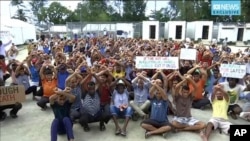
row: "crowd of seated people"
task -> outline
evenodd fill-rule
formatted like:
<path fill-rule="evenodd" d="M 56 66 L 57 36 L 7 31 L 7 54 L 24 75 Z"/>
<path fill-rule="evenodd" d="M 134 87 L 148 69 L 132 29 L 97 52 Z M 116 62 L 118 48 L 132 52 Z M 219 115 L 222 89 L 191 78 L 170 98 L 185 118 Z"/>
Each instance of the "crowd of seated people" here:
<path fill-rule="evenodd" d="M 250 83 L 250 61 L 248 52 L 243 52 L 233 53 L 222 50 L 219 45 L 212 43 L 207 47 L 201 43 L 197 44 L 187 41 L 180 42 L 174 41 L 159 41 L 135 39 L 120 39 L 114 40 L 107 37 L 94 37 L 92 38 L 73 40 L 63 40 L 54 38 L 42 40 L 37 44 L 33 43 L 28 46 L 28 53 L 26 58 L 22 62 L 14 59 L 5 64 L 5 55 L 0 56 L 1 70 L 6 70 L 6 74 L 11 75 L 11 85 L 22 85 L 25 89 L 25 94 L 33 94 L 33 100 L 36 101 L 38 107 L 45 112 L 47 108 L 51 107 L 54 113 L 55 118 L 52 123 L 51 128 L 51 141 L 57 141 L 57 134 L 67 134 L 68 140 L 73 141 L 74 135 L 73 124 L 80 124 L 85 132 L 89 132 L 91 129 L 90 123 L 98 122 L 100 131 L 106 130 L 106 124 L 114 124 L 114 135 L 127 136 L 127 128 L 131 119 L 135 121 L 141 120 L 141 126 L 145 131 L 145 138 L 155 135 L 162 135 L 166 136 L 169 132 L 194 131 L 199 131 L 202 141 L 207 141 L 213 129 L 220 128 L 224 133 L 229 134 L 231 124 L 228 115 L 235 120 L 240 117 L 246 120 L 250 120 Z M 179 60 L 179 69 L 137 69 L 135 62 L 136 56 L 176 57 L 180 56 L 180 48 L 197 49 L 197 60 Z M 220 65 L 224 63 L 233 64 L 242 64 L 246 65 L 246 75 L 241 79 L 230 77 L 225 78 L 220 73 Z M 16 104 L 0 106 L 0 118 L 2 122 L 7 115 L 3 110 L 11 108 L 10 116 L 16 119 L 18 111 L 22 108 L 22 104 L 17 102 Z M 202 110 L 209 110 L 213 113 L 210 121 L 201 121 L 198 117 L 192 116 L 191 108 Z M 2 76 L 0 85 L 4 87 L 6 78 Z M 122 126 L 117 119 L 124 119 Z M 173 119 L 169 120 L 168 115 L 174 115 Z M 244 104 L 239 104 L 239 101 L 244 101 Z M 113 119 L 113 123 L 108 122 Z"/>

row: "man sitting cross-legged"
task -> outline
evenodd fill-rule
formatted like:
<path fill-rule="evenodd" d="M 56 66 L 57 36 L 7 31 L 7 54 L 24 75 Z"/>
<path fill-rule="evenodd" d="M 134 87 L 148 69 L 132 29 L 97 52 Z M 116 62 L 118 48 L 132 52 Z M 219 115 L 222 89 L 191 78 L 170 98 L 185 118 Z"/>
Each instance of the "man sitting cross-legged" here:
<path fill-rule="evenodd" d="M 146 113 L 147 113 L 150 106 L 150 101 L 148 99 L 149 93 L 150 81 L 145 78 L 142 74 L 139 74 L 136 78 L 132 80 L 132 85 L 134 89 L 134 100 L 130 101 L 130 104 L 131 106 L 135 111 L 134 115 L 139 114 L 140 117 L 146 117 Z"/>
<path fill-rule="evenodd" d="M 145 120 L 141 123 L 141 127 L 145 129 L 146 130 L 145 134 L 145 138 L 147 138 L 152 135 L 156 135 L 161 134 L 166 135 L 165 133 L 171 130 L 171 126 L 168 120 L 166 111 L 168 110 L 168 98 L 165 92 L 160 86 L 161 80 L 160 81 L 159 79 L 152 82 L 152 86 L 150 89 L 151 108 L 151 113 L 150 118 Z"/>
<path fill-rule="evenodd" d="M 192 81 L 191 75 L 187 75 L 184 80 L 177 84 L 176 88 L 175 99 L 174 97 L 176 108 L 176 115 L 173 120 L 172 124 L 175 128 L 176 131 L 181 131 L 179 130 L 186 131 L 196 131 L 205 128 L 205 123 L 202 122 L 192 117 L 191 112 L 192 103 L 196 93 L 194 91 L 190 91 L 189 87 L 186 85 L 182 86 L 185 81 L 189 82 L 193 85 L 196 90 L 197 86 L 193 80 Z"/>
<path fill-rule="evenodd" d="M 204 132 L 201 132 L 201 137 L 203 140 L 204 141 L 208 141 L 208 139 L 212 131 L 218 128 L 224 132 L 224 133 L 229 134 L 230 130 L 230 125 L 232 124 L 228 121 L 228 117 L 227 113 L 229 104 L 229 97 L 227 93 L 222 89 L 224 89 L 222 85 L 219 84 L 219 85 L 214 86 L 214 88 L 211 99 L 212 103 L 213 111 L 212 117 L 207 124 L 207 125 Z"/>

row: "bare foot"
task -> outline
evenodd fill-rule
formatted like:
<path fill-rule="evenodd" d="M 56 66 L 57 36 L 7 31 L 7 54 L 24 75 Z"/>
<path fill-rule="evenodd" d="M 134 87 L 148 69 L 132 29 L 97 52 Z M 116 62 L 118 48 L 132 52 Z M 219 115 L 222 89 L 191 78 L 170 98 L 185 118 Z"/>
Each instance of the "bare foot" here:
<path fill-rule="evenodd" d="M 206 136 L 205 135 L 203 131 L 202 132 L 201 130 L 200 135 L 203 141 L 208 141 Z"/>

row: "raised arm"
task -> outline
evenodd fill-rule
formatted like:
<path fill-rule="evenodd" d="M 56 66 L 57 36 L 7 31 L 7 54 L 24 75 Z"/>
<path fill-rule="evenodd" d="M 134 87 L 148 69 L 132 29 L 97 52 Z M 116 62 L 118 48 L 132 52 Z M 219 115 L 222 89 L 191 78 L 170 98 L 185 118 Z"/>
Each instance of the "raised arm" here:
<path fill-rule="evenodd" d="M 197 85 L 192 78 L 192 76 L 191 75 L 187 75 L 186 78 L 188 81 L 189 82 L 193 85 L 194 89 L 194 92 L 193 90 L 192 94 L 194 97 L 196 95 Z"/>
<path fill-rule="evenodd" d="M 223 98 L 228 102 L 229 102 L 229 95 L 224 91 L 223 86 L 224 85 L 218 84 L 214 86 L 211 98 L 211 99 L 213 102 L 216 97 L 214 96 L 216 96 L 216 92 L 219 91 L 223 94 Z"/>
<path fill-rule="evenodd" d="M 165 102 L 168 98 L 163 88 L 162 88 L 155 83 L 152 83 L 152 84 L 155 88 L 155 89 L 159 91 L 160 94 L 164 101 L 165 99 Z"/>

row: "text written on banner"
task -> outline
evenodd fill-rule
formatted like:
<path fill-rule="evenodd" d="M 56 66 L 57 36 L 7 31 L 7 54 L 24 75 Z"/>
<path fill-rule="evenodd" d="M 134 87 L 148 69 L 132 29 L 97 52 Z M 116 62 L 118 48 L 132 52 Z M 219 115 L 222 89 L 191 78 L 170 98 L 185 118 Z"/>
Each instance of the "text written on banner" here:
<path fill-rule="evenodd" d="M 244 77 L 246 73 L 246 67 L 245 65 L 229 64 L 221 64 L 220 68 L 220 72 L 223 78 L 224 77 L 239 78 L 240 78 L 240 79 Z"/>
<path fill-rule="evenodd" d="M 0 105 L 8 105 L 13 104 L 17 102 L 21 102 L 25 101 L 25 93 L 24 86 L 16 85 L 12 86 L 4 86 L 0 87 Z"/>
<path fill-rule="evenodd" d="M 145 56 L 136 56 L 136 68 L 141 69 L 178 69 L 179 67 L 179 61 L 178 57 L 161 57 L 149 56 L 143 57 Z"/>

